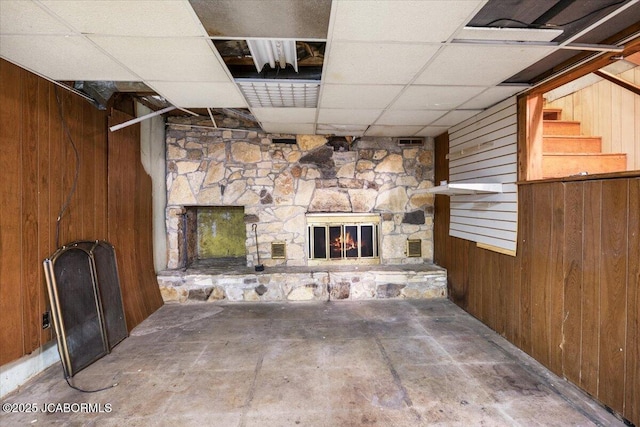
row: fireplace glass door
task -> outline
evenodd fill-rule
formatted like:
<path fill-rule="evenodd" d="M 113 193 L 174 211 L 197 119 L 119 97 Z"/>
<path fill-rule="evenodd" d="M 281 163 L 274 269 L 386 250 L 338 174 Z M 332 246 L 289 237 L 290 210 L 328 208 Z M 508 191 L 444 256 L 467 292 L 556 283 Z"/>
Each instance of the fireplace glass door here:
<path fill-rule="evenodd" d="M 378 241 L 378 224 L 374 222 L 353 222 L 335 223 L 335 218 L 330 217 L 325 221 L 308 221 L 308 235 L 309 263 L 313 265 L 328 263 L 341 264 L 375 264 L 379 262 Z"/>

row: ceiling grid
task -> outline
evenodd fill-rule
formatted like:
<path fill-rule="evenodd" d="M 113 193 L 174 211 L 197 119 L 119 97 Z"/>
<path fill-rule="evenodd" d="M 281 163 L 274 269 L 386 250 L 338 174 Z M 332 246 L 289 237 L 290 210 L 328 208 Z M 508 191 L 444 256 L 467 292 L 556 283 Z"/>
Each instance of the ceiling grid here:
<path fill-rule="evenodd" d="M 0 5 L 0 56 L 40 75 L 56 81 L 106 81 L 143 83 L 178 108 L 248 108 L 266 132 L 307 133 L 359 136 L 434 136 L 503 100 L 530 87 L 529 81 L 514 81 L 514 76 L 521 75 L 574 43 L 592 42 L 590 33 L 604 34 L 603 25 L 610 17 L 624 23 L 627 15 L 640 11 L 640 1 L 634 0 L 590 12 L 588 4 L 575 3 L 553 16 L 548 12 L 557 2 L 524 1 L 528 4 L 511 11 L 497 0 L 431 0 L 427 1 L 367 0 L 273 0 L 268 2 L 221 0 L 1 0 Z M 244 61 L 242 52 L 235 58 L 221 54 L 219 41 L 269 40 L 296 41 L 297 54 L 287 62 L 297 67 L 294 73 L 281 59 L 277 72 L 269 78 L 265 70 L 278 63 L 266 52 L 264 69 L 252 72 L 258 79 L 238 77 L 229 64 Z M 562 28 L 539 25 L 539 17 L 548 15 L 550 22 L 566 22 Z M 294 58 L 301 53 L 308 54 L 306 59 Z M 287 55 L 293 55 L 293 43 Z"/>

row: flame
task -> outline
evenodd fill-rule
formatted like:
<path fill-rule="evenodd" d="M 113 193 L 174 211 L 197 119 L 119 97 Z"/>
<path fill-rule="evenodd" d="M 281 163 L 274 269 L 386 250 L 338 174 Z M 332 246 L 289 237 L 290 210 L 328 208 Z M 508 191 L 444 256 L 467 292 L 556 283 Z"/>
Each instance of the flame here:
<path fill-rule="evenodd" d="M 336 238 L 331 241 L 331 246 L 333 250 L 337 251 L 341 251 L 344 245 L 345 252 L 347 251 L 358 248 L 358 245 L 349 232 L 345 233 L 344 240 L 342 235 Z"/>

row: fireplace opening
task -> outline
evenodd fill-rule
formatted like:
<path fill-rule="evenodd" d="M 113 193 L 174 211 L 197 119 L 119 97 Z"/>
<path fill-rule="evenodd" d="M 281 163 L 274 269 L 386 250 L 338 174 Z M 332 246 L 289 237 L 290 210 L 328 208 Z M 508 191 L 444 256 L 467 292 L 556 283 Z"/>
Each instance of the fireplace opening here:
<path fill-rule="evenodd" d="M 332 264 L 379 264 L 379 253 L 378 235 L 380 220 L 380 216 L 373 214 L 307 214 L 309 265 Z"/>
<path fill-rule="evenodd" d="M 185 212 L 180 249 L 184 257 L 182 263 L 185 268 L 192 265 L 205 266 L 230 265 L 239 266 L 246 266 L 246 230 L 244 218 L 244 206 L 194 206 L 185 208 Z"/>

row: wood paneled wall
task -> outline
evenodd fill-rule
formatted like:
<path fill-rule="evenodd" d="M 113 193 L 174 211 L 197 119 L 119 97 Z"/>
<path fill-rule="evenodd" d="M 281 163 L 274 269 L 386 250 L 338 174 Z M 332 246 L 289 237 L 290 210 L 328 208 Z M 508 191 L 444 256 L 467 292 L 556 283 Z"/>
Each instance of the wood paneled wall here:
<path fill-rule="evenodd" d="M 127 319 L 127 324 L 130 330 L 141 322 L 163 304 L 154 269 L 152 242 L 152 181 L 142 166 L 140 150 L 140 126 L 134 125 L 109 134 L 108 219 L 109 241 L 115 246 Z M 134 118 L 119 111 L 112 111 L 109 121 L 109 127 Z"/>
<path fill-rule="evenodd" d="M 478 248 L 475 243 L 449 236 L 449 200 L 444 196 L 436 196 L 434 232 L 435 262 L 448 270 L 450 299 L 559 375 L 574 383 L 637 425 L 640 420 L 640 178 L 627 177 L 618 179 L 530 183 L 519 186 L 518 252 L 516 258 Z M 445 135 L 436 139 L 436 181 L 447 179 L 446 151 L 447 139 Z"/>
<path fill-rule="evenodd" d="M 147 215 L 144 205 L 150 203 L 151 194 L 138 178 L 134 179 L 129 175 L 143 169 L 138 158 L 119 159 L 117 164 L 109 163 L 112 142 L 107 139 L 107 115 L 79 97 L 12 64 L 0 59 L 0 198 L 2 205 L 0 212 L 0 366 L 37 349 L 52 338 L 50 330 L 42 330 L 42 313 L 49 310 L 46 285 L 43 275 L 42 261 L 56 250 L 56 219 L 72 185 L 76 168 L 75 156 L 61 123 L 56 96 L 60 99 L 64 117 L 80 158 L 79 178 L 76 190 L 60 223 L 59 244 L 82 239 L 100 239 L 111 240 L 118 235 L 110 229 L 110 225 L 133 220 L 122 215 L 133 215 L 137 222 L 135 247 L 116 246 L 124 296 L 144 289 L 148 300 L 143 303 L 131 298 L 125 298 L 125 311 L 131 328 L 162 304 L 155 277 L 147 273 L 152 268 L 150 223 L 145 227 Z M 107 183 L 115 180 L 130 188 L 123 202 L 137 206 L 135 213 L 115 211 Z M 145 276 L 125 273 L 133 267 L 145 272 Z M 139 149 L 139 139 L 127 141 L 128 145 Z"/>
<path fill-rule="evenodd" d="M 627 170 L 640 170 L 640 96 L 604 79 L 594 84 L 576 91 L 571 94 L 552 101 L 545 104 L 545 108 L 562 108 L 562 119 L 580 121 L 582 134 L 589 136 L 601 136 L 603 152 L 608 153 L 627 153 Z M 640 67 L 635 67 L 620 74 L 619 77 L 636 85 L 640 85 Z"/>

